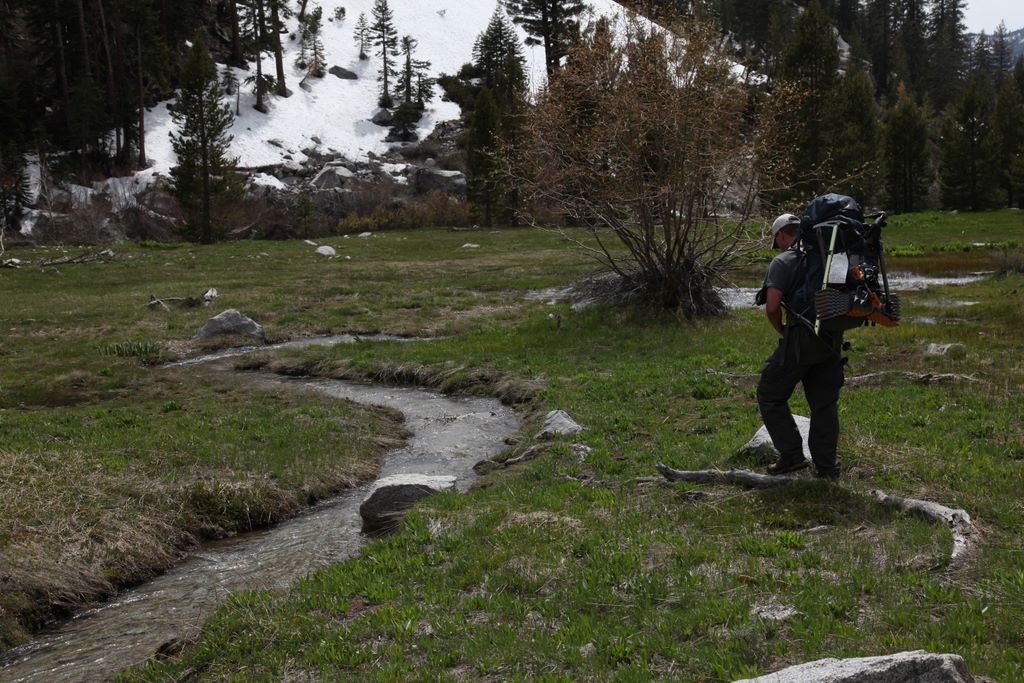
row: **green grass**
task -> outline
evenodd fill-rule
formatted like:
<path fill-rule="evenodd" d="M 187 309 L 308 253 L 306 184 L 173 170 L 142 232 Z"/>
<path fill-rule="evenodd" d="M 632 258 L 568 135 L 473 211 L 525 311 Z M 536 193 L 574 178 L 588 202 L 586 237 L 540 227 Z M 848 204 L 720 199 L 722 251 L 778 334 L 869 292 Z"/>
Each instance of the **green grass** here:
<path fill-rule="evenodd" d="M 843 478 L 839 486 L 811 479 L 783 490 L 761 492 L 650 481 L 657 461 L 681 468 L 760 467 L 766 463 L 736 452 L 759 425 L 753 388 L 773 339 L 760 311 L 741 311 L 717 320 L 689 321 L 643 311 L 571 310 L 522 300 L 517 290 L 566 284 L 591 265 L 546 233 L 523 231 L 466 234 L 426 231 L 338 241 L 353 261 L 316 261 L 306 245 L 258 243 L 136 252 L 168 264 L 159 296 L 194 295 L 216 285 L 225 300 L 266 324 L 272 337 L 350 330 L 451 334 L 450 338 L 414 344 L 385 343 L 296 351 L 245 363 L 338 376 L 445 377 L 453 389 L 498 391 L 496 378 L 518 378 L 536 393 L 519 446 L 529 444 L 543 410 L 562 407 L 588 429 L 578 439 L 594 450 L 582 460 L 562 441 L 534 460 L 492 472 L 468 495 L 443 495 L 416 509 L 397 536 L 370 542 L 356 559 L 319 571 L 284 593 L 242 593 L 228 601 L 182 658 L 126 673 L 125 680 L 275 680 L 295 678 L 394 680 L 730 680 L 825 656 L 869 655 L 918 648 L 962 654 L 973 672 L 1006 681 L 1024 680 L 1020 623 L 1024 610 L 1019 531 L 1024 520 L 1024 421 L 1016 389 L 1024 379 L 1016 361 L 1024 331 L 1020 274 L 993 277 L 968 286 L 908 294 L 904 316 L 930 315 L 943 324 L 852 331 L 849 376 L 879 370 L 971 376 L 974 380 L 924 384 L 893 377 L 846 388 L 841 402 Z M 152 391 L 154 369 L 97 350 L 125 340 L 157 341 L 165 355 L 193 351 L 184 341 L 209 312 L 175 311 L 169 316 L 141 308 L 149 293 L 120 286 L 122 262 L 96 266 L 113 269 L 107 292 L 80 285 L 83 305 L 96 310 L 110 297 L 123 302 L 108 329 L 90 335 L 88 352 L 76 346 L 63 352 L 101 379 L 89 391 L 64 389 L 52 379 L 70 371 L 58 355 L 20 377 L 4 368 L 6 397 L 39 398 L 33 407 L 8 404 L 7 411 L 56 411 L 55 399 L 68 394 L 99 411 L 137 385 Z M 980 222 L 993 231 L 976 241 L 1020 240 L 1003 214 L 936 215 L 936 220 L 892 228 L 891 244 L 920 244 L 925 256 L 905 256 L 907 268 L 934 256 L 933 273 L 992 258 L 992 251 L 942 252 L 938 233 L 949 239 Z M 879 506 L 866 494 L 873 487 L 968 509 L 984 533 L 978 553 L 962 568 L 949 568 L 949 531 Z M 752 607 L 772 603 L 793 607 L 800 613 L 782 625 L 751 616 Z M 932 342 L 964 342 L 967 352 L 958 358 L 925 356 L 924 347 Z M 981 301 L 969 308 L 925 308 L 941 298 Z M 59 313 L 47 312 L 36 331 L 72 325 Z M 109 429 L 106 437 L 81 437 L 98 452 L 121 430 Z M 267 271 L 249 271 L 251 252 L 266 252 Z M 28 330 L 12 342 L 26 350 L 34 339 Z M 2 318 L 4 327 L 18 326 L 23 312 Z M 202 264 L 203 277 L 192 278 L 192 254 Z M 481 244 L 481 250 L 459 250 L 465 240 Z M 25 434 L 47 432 L 32 423 Z"/>

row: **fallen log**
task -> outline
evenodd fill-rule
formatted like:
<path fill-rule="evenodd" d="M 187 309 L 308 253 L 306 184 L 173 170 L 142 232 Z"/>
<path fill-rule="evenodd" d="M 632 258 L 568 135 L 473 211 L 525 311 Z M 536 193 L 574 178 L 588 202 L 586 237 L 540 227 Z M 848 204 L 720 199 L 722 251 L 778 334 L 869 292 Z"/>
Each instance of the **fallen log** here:
<path fill-rule="evenodd" d="M 781 475 L 770 475 L 757 473 L 747 470 L 706 470 L 690 471 L 676 470 L 658 462 L 656 468 L 666 480 L 674 482 L 684 481 L 692 483 L 711 484 L 727 484 L 760 489 L 773 488 L 789 484 L 796 481 L 796 477 Z"/>
<path fill-rule="evenodd" d="M 981 381 L 972 376 L 952 373 L 925 373 L 921 374 L 904 371 L 880 371 L 876 372 L 853 376 L 846 379 L 846 386 L 854 386 L 868 384 L 874 381 L 889 378 L 900 379 L 923 384 L 955 382 L 959 381 L 968 382 L 977 382 Z"/>
<path fill-rule="evenodd" d="M 898 496 L 886 493 L 880 490 L 872 490 L 871 495 L 875 497 L 877 501 L 883 505 L 918 515 L 934 523 L 945 523 L 949 528 L 953 538 L 953 547 L 951 551 L 951 562 L 956 562 L 964 557 L 972 548 L 978 532 L 969 515 L 964 509 L 955 509 L 930 501 Z"/>
<path fill-rule="evenodd" d="M 935 502 L 892 495 L 879 490 L 873 490 L 869 493 L 882 505 L 919 515 L 932 522 L 945 524 L 951 531 L 953 542 L 950 558 L 951 566 L 962 561 L 973 547 L 978 532 L 966 510 L 950 508 Z M 768 475 L 745 470 L 700 470 L 694 471 L 676 470 L 658 462 L 656 468 L 669 482 L 685 482 L 705 484 L 722 484 L 742 486 L 747 488 L 766 489 L 779 487 L 798 481 L 798 477 Z"/>
<path fill-rule="evenodd" d="M 102 260 L 106 261 L 114 258 L 114 251 L 107 249 L 99 252 L 88 252 L 75 256 L 70 256 L 48 260 L 40 263 L 40 267 L 81 264 L 94 262 Z"/>

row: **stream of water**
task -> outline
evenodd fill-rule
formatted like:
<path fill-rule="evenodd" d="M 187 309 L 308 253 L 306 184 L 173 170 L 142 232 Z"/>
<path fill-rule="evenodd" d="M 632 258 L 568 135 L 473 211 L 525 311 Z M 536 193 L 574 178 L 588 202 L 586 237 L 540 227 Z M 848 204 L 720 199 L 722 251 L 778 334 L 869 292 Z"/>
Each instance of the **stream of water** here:
<path fill-rule="evenodd" d="M 104 681 L 129 667 L 151 659 L 163 643 L 193 637 L 207 617 L 235 590 L 283 588 L 317 568 L 352 557 L 361 545 L 359 506 L 372 488 L 372 484 L 342 494 L 289 521 L 264 531 L 246 534 L 202 547 L 167 573 L 99 607 L 83 612 L 54 630 L 41 634 L 0 661 L 0 681 Z M 502 450 L 504 439 L 520 426 L 513 411 L 491 398 L 451 398 L 421 390 L 329 380 L 292 380 L 262 375 L 255 378 L 256 384 L 279 388 L 290 384 L 311 388 L 333 398 L 344 398 L 367 404 L 387 406 L 401 411 L 413 436 L 404 447 L 388 453 L 382 465 L 381 477 L 408 473 L 453 476 L 460 491 L 473 480 L 472 465 Z"/>

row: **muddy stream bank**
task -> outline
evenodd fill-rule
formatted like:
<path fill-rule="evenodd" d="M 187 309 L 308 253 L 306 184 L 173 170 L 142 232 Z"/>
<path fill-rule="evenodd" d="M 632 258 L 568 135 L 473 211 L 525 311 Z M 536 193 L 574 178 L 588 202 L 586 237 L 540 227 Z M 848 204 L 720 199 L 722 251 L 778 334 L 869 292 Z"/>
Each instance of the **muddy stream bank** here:
<path fill-rule="evenodd" d="M 343 493 L 276 527 L 201 546 L 168 572 L 96 608 L 87 610 L 0 658 L 0 681 L 96 681 L 109 679 L 122 670 L 151 659 L 162 645 L 190 640 L 205 620 L 232 592 L 254 589 L 283 589 L 315 569 L 353 556 L 362 544 L 358 508 L 374 486 L 370 484 Z M 458 489 L 464 491 L 475 477 L 471 468 L 477 461 L 495 455 L 504 448 L 504 439 L 519 429 L 519 420 L 511 409 L 490 398 L 453 398 L 418 389 L 391 387 L 334 380 L 288 379 L 270 375 L 250 375 L 247 380 L 255 387 L 280 391 L 297 388 L 319 392 L 329 399 L 344 399 L 396 409 L 404 415 L 406 426 L 413 434 L 405 446 L 386 454 L 379 478 L 400 474 L 453 475 Z M 231 350 L 202 359 L 208 361 L 239 354 Z M 350 339 L 318 340 L 319 343 L 344 343 Z"/>

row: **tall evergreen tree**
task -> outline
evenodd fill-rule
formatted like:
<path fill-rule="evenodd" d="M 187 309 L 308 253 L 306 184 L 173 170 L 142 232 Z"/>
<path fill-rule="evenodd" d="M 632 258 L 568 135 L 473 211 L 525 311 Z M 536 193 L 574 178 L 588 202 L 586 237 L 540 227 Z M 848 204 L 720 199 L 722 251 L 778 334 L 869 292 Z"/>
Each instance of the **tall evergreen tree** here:
<path fill-rule="evenodd" d="M 415 59 L 414 52 L 418 42 L 410 36 L 404 36 L 401 40 L 400 54 L 403 58 L 402 69 L 397 73 L 398 79 L 395 91 L 395 98 L 402 103 L 410 102 L 416 105 L 417 109 L 421 110 L 425 104 L 420 98 L 423 91 L 422 84 L 429 79 L 428 72 L 431 65 L 429 61 Z"/>
<path fill-rule="evenodd" d="M 1005 195 L 1006 205 L 1011 207 L 1016 203 L 1020 208 L 1024 208 L 1024 89 L 1020 88 L 1013 78 L 1005 78 L 995 105 L 994 122 L 999 160 L 1000 183 Z"/>
<path fill-rule="evenodd" d="M 898 99 L 888 113 L 883 132 L 883 165 L 888 206 L 897 212 L 911 212 L 920 208 L 926 195 L 932 177 L 928 146 L 928 127 L 925 115 L 901 83 L 897 91 Z"/>
<path fill-rule="evenodd" d="M 507 9 L 514 22 L 522 26 L 528 35 L 527 45 L 543 45 L 545 52 L 545 67 L 549 77 L 559 69 L 561 60 L 568 52 L 570 46 L 579 34 L 579 16 L 584 8 L 583 0 L 505 0 Z"/>
<path fill-rule="evenodd" d="M 867 14 L 867 23 L 868 29 L 866 38 L 871 59 L 874 80 L 880 93 L 887 93 L 894 60 L 894 47 L 895 19 L 894 0 L 869 0 Z"/>
<path fill-rule="evenodd" d="M 189 51 L 182 69 L 179 96 L 171 116 L 179 128 L 177 133 L 172 133 L 171 140 L 178 164 L 171 170 L 174 193 L 188 213 L 190 225 L 201 243 L 212 243 L 211 202 L 214 197 L 225 192 L 230 184 L 228 170 L 238 162 L 228 156 L 231 137 L 228 133 L 234 119 L 229 106 L 221 103 L 223 92 L 217 78 L 217 70 L 203 40 L 200 36 L 195 41 Z"/>
<path fill-rule="evenodd" d="M 943 205 L 949 208 L 981 210 L 993 205 L 994 191 L 997 187 L 997 142 L 991 123 L 992 108 L 989 100 L 976 84 L 972 84 L 959 102 L 948 109 L 944 119 L 940 144 L 941 161 L 939 170 Z"/>
<path fill-rule="evenodd" d="M 486 29 L 476 39 L 473 50 L 474 65 L 479 71 L 485 87 L 490 90 L 501 109 L 507 111 L 519 101 L 526 88 L 525 59 L 518 35 L 500 6 L 493 14 Z"/>
<path fill-rule="evenodd" d="M 997 90 L 1002 88 L 1003 81 L 1012 72 L 1013 66 L 1013 51 L 1008 38 L 1008 32 L 1005 23 L 1001 21 L 992 37 L 992 63 L 995 79 L 995 83 Z"/>
<path fill-rule="evenodd" d="M 397 31 L 394 25 L 393 12 L 389 6 L 388 0 L 376 0 L 372 9 L 373 20 L 370 27 L 372 45 L 376 48 L 376 55 L 380 60 L 378 80 L 381 85 L 381 92 L 378 104 L 382 107 L 390 107 L 394 105 L 390 89 L 391 78 L 395 71 L 395 60 L 399 56 Z"/>
<path fill-rule="evenodd" d="M 903 80 L 912 91 L 918 92 L 923 84 L 926 64 L 926 28 L 927 18 L 924 0 L 896 0 L 894 5 L 896 25 L 895 38 L 896 52 L 896 69 Z"/>
<path fill-rule="evenodd" d="M 808 178 L 821 171 L 830 151 L 830 133 L 834 115 L 830 110 L 833 96 L 837 83 L 837 72 L 839 64 L 838 46 L 831 24 L 817 2 L 811 2 L 797 23 L 795 33 L 786 50 L 783 61 L 783 78 L 797 87 L 803 94 L 800 109 L 794 113 L 799 122 L 798 145 L 794 152 L 795 169 L 799 177 Z"/>
<path fill-rule="evenodd" d="M 834 119 L 832 138 L 833 157 L 832 166 L 833 172 L 840 182 L 839 188 L 864 204 L 874 195 L 878 176 L 876 162 L 879 155 L 879 116 L 874 98 L 874 87 L 868 74 L 857 68 L 847 71 L 839 85 L 830 112 Z"/>
<path fill-rule="evenodd" d="M 495 99 L 487 87 L 482 87 L 476 99 L 472 121 L 467 138 L 467 168 L 468 194 L 471 202 L 480 214 L 480 220 L 483 225 L 488 227 L 492 226 L 497 200 L 496 173 L 497 167 L 494 155 L 497 151 L 499 139 L 499 112 Z"/>
<path fill-rule="evenodd" d="M 933 0 L 928 22 L 928 45 L 929 75 L 928 92 L 937 108 L 941 111 L 950 103 L 959 99 L 962 88 L 964 63 L 966 59 L 967 45 L 966 30 L 964 25 L 962 0 Z"/>

